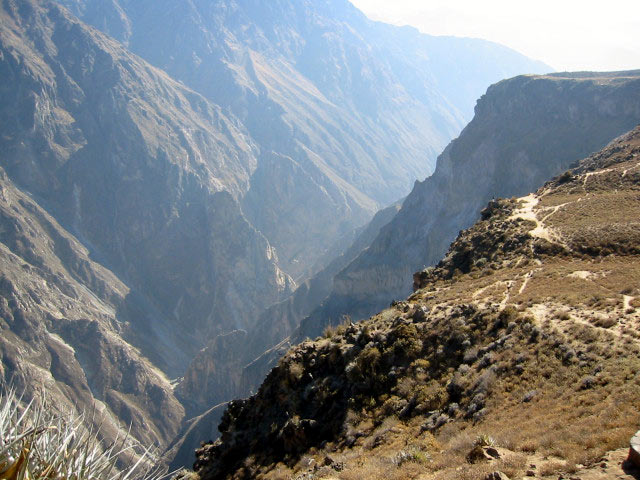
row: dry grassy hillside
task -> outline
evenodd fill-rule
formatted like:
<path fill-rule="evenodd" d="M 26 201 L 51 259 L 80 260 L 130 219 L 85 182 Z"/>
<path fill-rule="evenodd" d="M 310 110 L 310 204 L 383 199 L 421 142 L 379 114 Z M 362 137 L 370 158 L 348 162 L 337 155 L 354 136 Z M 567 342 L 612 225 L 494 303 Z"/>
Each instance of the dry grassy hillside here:
<path fill-rule="evenodd" d="M 640 128 L 636 129 L 531 195 L 522 198 L 492 201 L 472 228 L 461 233 L 441 263 L 414 276 L 416 291 L 407 299 L 359 324 L 345 324 L 291 350 L 268 376 L 255 397 L 231 403 L 221 422 L 222 439 L 199 450 L 195 473 L 202 479 L 227 478 L 336 478 L 347 480 L 364 478 L 481 479 L 497 470 L 511 478 L 611 478 L 638 474 L 624 460 L 629 439 L 640 424 L 640 192 Z"/>

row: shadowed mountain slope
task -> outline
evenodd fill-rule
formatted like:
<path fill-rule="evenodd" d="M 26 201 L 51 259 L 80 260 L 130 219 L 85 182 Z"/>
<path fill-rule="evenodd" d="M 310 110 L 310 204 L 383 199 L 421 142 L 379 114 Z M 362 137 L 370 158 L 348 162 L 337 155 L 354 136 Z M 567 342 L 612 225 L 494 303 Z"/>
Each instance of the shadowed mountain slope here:
<path fill-rule="evenodd" d="M 246 328 L 261 309 L 287 295 L 293 284 L 278 268 L 272 248 L 244 217 L 237 201 L 248 188 L 249 178 L 257 163 L 252 143 L 240 126 L 210 103 L 126 51 L 121 45 L 80 24 L 52 2 L 8 2 L 2 12 L 2 77 L 6 79 L 0 92 L 0 114 L 3 119 L 2 164 L 10 178 L 35 196 L 92 251 L 94 256 L 113 270 L 161 312 L 150 328 L 173 337 L 187 357 L 201 346 L 203 336 L 239 327 Z M 158 364 L 176 375 L 185 365 L 172 354 Z"/>
<path fill-rule="evenodd" d="M 261 314 L 254 329 L 248 332 L 240 330 L 217 336 L 196 356 L 185 373 L 184 377 L 176 387 L 176 393 L 185 406 L 188 414 L 199 414 L 210 404 L 250 394 L 262 381 L 266 373 L 264 366 L 275 358 L 281 356 L 291 346 L 285 339 L 296 327 L 300 319 L 305 317 L 331 290 L 333 276 L 353 259 L 374 239 L 381 227 L 393 218 L 401 205 L 395 204 L 377 213 L 372 221 L 357 236 L 350 248 L 330 263 L 326 268 L 299 286 L 289 298 L 270 307 Z M 191 434 L 188 443 L 190 450 L 183 446 L 181 459 L 188 461 L 182 466 L 189 466 L 191 461 L 190 455 L 185 456 L 184 451 L 192 452 L 202 440 Z M 192 430 L 202 431 L 206 428 L 197 424 L 203 422 L 211 426 L 210 417 L 195 419 Z M 209 431 L 212 438 L 217 437 L 216 423 Z"/>
<path fill-rule="evenodd" d="M 86 419 L 96 429 L 99 424 L 106 443 L 125 436 L 130 427 L 133 436 L 147 445 L 165 444 L 176 434 L 184 413 L 183 407 L 173 394 L 169 379 L 133 346 L 141 343 L 136 326 L 154 321 L 131 294 L 131 290 L 110 271 L 91 260 L 87 249 L 26 194 L 14 185 L 4 171 L 0 169 L 0 262 L 2 269 L 0 276 L 0 379 L 11 382 L 25 394 L 25 401 L 44 394 L 60 411 L 95 412 Z M 178 357 L 184 354 L 171 345 L 151 336 L 161 348 Z"/>
<path fill-rule="evenodd" d="M 262 310 L 292 293 L 294 282 L 279 269 L 274 249 L 243 215 L 240 203 L 258 163 L 255 145 L 237 119 L 128 51 L 118 43 L 77 20 L 55 2 L 8 0 L 0 5 L 0 154 L 4 197 L 0 227 L 3 255 L 2 375 L 5 380 L 17 374 L 30 395 L 42 384 L 51 388 L 57 404 L 106 413 L 109 424 L 108 439 L 131 423 L 133 435 L 146 443 L 165 445 L 176 432 L 184 413 L 165 375 L 179 377 L 209 337 L 240 328 L 250 328 Z"/>

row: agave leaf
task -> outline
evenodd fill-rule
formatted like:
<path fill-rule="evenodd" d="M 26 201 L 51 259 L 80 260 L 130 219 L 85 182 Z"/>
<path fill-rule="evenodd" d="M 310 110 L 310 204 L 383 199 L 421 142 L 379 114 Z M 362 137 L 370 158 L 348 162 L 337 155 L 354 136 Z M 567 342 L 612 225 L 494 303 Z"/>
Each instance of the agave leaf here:
<path fill-rule="evenodd" d="M 27 461 L 29 453 L 29 449 L 25 447 L 22 450 L 17 460 L 4 472 L 0 476 L 0 480 L 17 480 L 20 478 L 19 475 L 22 469 L 24 463 Z"/>
<path fill-rule="evenodd" d="M 130 431 L 118 436 L 109 446 L 100 439 L 101 426 L 96 426 L 96 411 L 89 420 L 85 413 L 61 412 L 48 400 L 45 392 L 28 403 L 22 401 L 22 396 L 18 397 L 15 390 L 0 383 L 0 480 L 160 480 L 157 471 L 147 468 L 147 463 L 153 457 L 151 448 L 143 449 L 138 441 L 130 435 Z M 116 466 L 118 461 L 134 459 L 122 472 Z"/>
<path fill-rule="evenodd" d="M 9 449 L 27 437 L 34 435 L 38 435 L 45 431 L 45 430 L 54 428 L 56 427 L 33 427 L 13 439 L 3 447 L 0 451 L 0 455 L 4 455 Z"/>
<path fill-rule="evenodd" d="M 55 470 L 52 465 L 48 465 L 39 476 L 40 479 L 53 479 L 57 477 Z"/>

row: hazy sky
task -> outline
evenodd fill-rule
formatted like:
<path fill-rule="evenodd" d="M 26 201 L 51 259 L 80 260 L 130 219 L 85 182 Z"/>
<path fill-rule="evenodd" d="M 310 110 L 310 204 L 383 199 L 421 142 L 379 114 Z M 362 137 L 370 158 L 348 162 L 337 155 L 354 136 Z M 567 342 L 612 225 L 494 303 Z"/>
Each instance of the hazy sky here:
<path fill-rule="evenodd" d="M 530 57 L 543 61 L 557 70 L 607 70 L 640 69 L 640 0 L 535 0 L 350 0 L 371 18 L 399 25 L 412 25 L 425 33 L 436 35 L 450 35 L 481 38 L 497 42 L 510 47 Z"/>

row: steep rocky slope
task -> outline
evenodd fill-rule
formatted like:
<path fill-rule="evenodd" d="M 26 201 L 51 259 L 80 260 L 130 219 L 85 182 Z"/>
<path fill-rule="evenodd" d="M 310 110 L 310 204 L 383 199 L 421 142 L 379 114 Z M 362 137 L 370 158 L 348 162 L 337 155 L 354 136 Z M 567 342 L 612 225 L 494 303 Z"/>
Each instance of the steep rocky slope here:
<path fill-rule="evenodd" d="M 189 437 L 181 439 L 181 456 L 173 458 L 175 451 L 169 454 L 175 466 L 189 466 L 192 462 L 192 453 L 202 440 L 192 432 L 206 433 L 206 437 L 217 438 L 217 423 L 212 421 L 211 415 L 199 415 L 213 404 L 248 395 L 258 387 L 266 375 L 266 367 L 276 362 L 291 346 L 287 337 L 295 328 L 300 320 L 310 313 L 330 292 L 334 275 L 357 256 L 375 237 L 379 231 L 398 211 L 400 204 L 395 204 L 378 212 L 367 226 L 359 232 L 349 248 L 320 272 L 299 286 L 289 298 L 270 307 L 261 314 L 254 329 L 248 332 L 241 330 L 217 336 L 194 358 L 181 381 L 176 385 L 176 393 L 186 407 L 188 416 L 198 415 L 189 426 Z"/>
<path fill-rule="evenodd" d="M 245 391 L 254 387 L 290 346 L 320 335 L 327 325 L 337 325 L 348 317 L 354 320 L 365 318 L 387 305 L 394 299 L 402 298 L 410 292 L 412 271 L 437 262 L 460 229 L 467 227 L 479 216 L 480 207 L 493 197 L 524 194 L 583 156 L 596 150 L 616 136 L 640 123 L 640 73 L 634 72 L 556 74 L 545 76 L 521 76 L 493 85 L 478 102 L 474 119 L 440 156 L 435 173 L 423 182 L 418 182 L 398 213 L 346 266 L 342 265 L 325 284 L 331 290 L 321 300 L 307 308 L 308 316 L 297 318 L 300 324 L 289 336 L 285 337 L 246 367 L 243 376 Z M 279 325 L 277 316 L 263 318 L 264 330 L 276 329 L 266 325 Z"/>
<path fill-rule="evenodd" d="M 477 103 L 474 119 L 440 156 L 434 174 L 422 182 L 417 183 L 396 217 L 384 227 L 368 249 L 334 277 L 332 294 L 324 304 L 303 321 L 299 330 L 293 337 L 295 343 L 320 334 L 329 322 L 336 324 L 345 314 L 355 319 L 365 318 L 386 305 L 395 298 L 404 298 L 411 290 L 411 272 L 436 263 L 460 229 L 470 226 L 479 216 L 481 206 L 494 197 L 524 194 L 570 166 L 573 162 L 597 150 L 615 137 L 632 128 L 640 122 L 640 71 L 630 72 L 558 74 L 542 76 L 522 76 L 500 82 L 490 87 Z"/>
<path fill-rule="evenodd" d="M 268 242 L 243 216 L 239 203 L 257 163 L 255 147 L 241 126 L 212 104 L 126 51 L 122 46 L 78 22 L 53 2 L 5 1 L 2 11 L 0 116 L 4 128 L 0 146 L 2 164 L 10 178 L 33 195 L 92 252 L 92 256 L 108 267 L 148 304 L 145 308 L 154 321 L 139 326 L 149 341 L 143 348 L 157 365 L 174 377 L 182 373 L 191 357 L 211 334 L 249 327 L 262 309 L 288 295 L 294 284 L 278 267 L 276 255 Z M 181 355 L 159 346 L 168 341 Z"/>
<path fill-rule="evenodd" d="M 101 35 L 50 1 L 13 0 L 3 3 L 0 100 L 2 164 L 10 178 L 31 195 L 90 251 L 93 259 L 108 267 L 131 291 L 146 321 L 132 323 L 142 353 L 172 378 L 184 376 L 176 392 L 191 414 L 201 413 L 213 402 L 228 400 L 238 392 L 242 367 L 282 338 L 326 295 L 337 263 L 331 263 L 334 252 L 343 253 L 355 227 L 363 226 L 378 208 L 406 194 L 413 179 L 430 171 L 435 153 L 460 129 L 471 96 L 485 88 L 487 82 L 515 72 L 547 70 L 545 66 L 495 44 L 434 38 L 369 21 L 348 2 L 171 1 L 135 2 L 71 0 L 56 2 L 112 37 Z M 442 52 L 459 48 L 474 76 L 462 78 L 454 91 L 444 75 L 452 61 Z M 267 307 L 287 299 L 295 286 L 290 274 L 303 280 L 326 267 L 325 271 L 299 291 L 298 295 L 261 316 Z M 268 325 L 268 335 L 256 335 L 257 325 Z M 489 55 L 495 62 L 482 62 Z"/>
<path fill-rule="evenodd" d="M 283 269 L 297 280 L 307 278 L 328 247 L 349 230 L 365 223 L 381 205 L 387 205 L 407 194 L 415 178 L 422 178 L 432 170 L 435 157 L 468 119 L 473 103 L 491 82 L 520 73 L 544 73 L 550 69 L 501 46 L 477 40 L 431 37 L 407 28 L 403 29 L 370 21 L 346 0 L 297 1 L 223 0 L 149 0 L 134 2 L 118 0 L 59 0 L 83 20 L 112 35 L 131 50 L 216 103 L 230 110 L 241 120 L 260 149 L 258 166 L 251 178 L 251 187 L 243 199 L 243 212 L 277 249 Z"/>
<path fill-rule="evenodd" d="M 630 467 L 616 462 L 638 425 L 637 399 L 640 392 L 640 292 L 637 281 L 640 269 L 640 126 L 526 197 L 490 201 L 475 226 L 459 233 L 442 262 L 414 275 L 416 292 L 366 321 L 327 330 L 323 338 L 304 342 L 286 354 L 252 398 L 230 402 L 221 422 L 222 439 L 199 450 L 195 473 L 202 479 L 229 478 L 481 478 L 499 470 L 492 478 L 517 477 L 557 478 L 568 474 L 588 478 L 623 478 Z"/>
<path fill-rule="evenodd" d="M 132 344 L 140 343 L 135 325 L 155 320 L 145 314 L 128 287 L 111 272 L 90 259 L 88 250 L 26 194 L 15 186 L 4 171 L 0 169 L 0 353 L 0 380 L 11 380 L 27 400 L 45 394 L 50 402 L 62 411 L 96 412 L 86 417 L 95 429 L 101 423 L 102 434 L 108 443 L 126 435 L 130 427 L 134 437 L 148 445 L 166 444 L 177 432 L 185 410 L 175 397 L 167 377 L 142 355 Z M 177 356 L 183 353 L 161 339 L 155 339 L 160 347 Z"/>
<path fill-rule="evenodd" d="M 212 443 L 218 436 L 218 426 L 222 416 L 227 407 L 228 402 L 224 402 L 209 409 L 203 413 L 184 422 L 181 429 L 166 450 L 164 456 L 169 463 L 168 472 L 175 472 L 191 468 L 194 461 L 194 451 L 206 443 Z"/>

